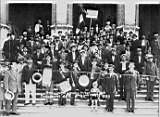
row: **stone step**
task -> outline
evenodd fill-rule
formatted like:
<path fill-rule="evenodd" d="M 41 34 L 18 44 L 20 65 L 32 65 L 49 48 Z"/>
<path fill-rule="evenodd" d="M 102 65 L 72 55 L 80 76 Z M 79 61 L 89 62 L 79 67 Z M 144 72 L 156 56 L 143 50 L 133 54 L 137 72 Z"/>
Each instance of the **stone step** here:
<path fill-rule="evenodd" d="M 18 106 L 17 104 L 18 108 L 27 107 L 35 107 L 39 108 L 48 107 L 62 107 L 64 106 L 60 106 L 56 103 L 52 105 L 37 104 L 35 105 L 34 106 L 30 104 L 30 105 L 25 106 L 22 104 L 18 104 Z M 158 106 L 143 106 L 137 105 L 139 106 L 135 105 L 135 109 L 138 109 L 136 110 L 140 109 L 139 110 L 144 109 L 150 110 L 148 109 L 153 110 L 158 110 Z M 66 103 L 65 108 L 67 106 L 68 107 L 69 106 L 75 108 L 86 108 L 91 107 L 86 104 L 84 104 L 80 103 L 82 104 L 77 104 L 77 103 L 74 105 L 70 105 L 67 101 L 67 105 Z M 124 105 L 114 105 L 114 109 L 126 109 L 126 104 L 122 104 Z M 97 108 L 105 108 L 106 107 L 105 103 L 104 105 L 101 105 Z"/>
<path fill-rule="evenodd" d="M 158 108 L 158 103 L 159 105 L 158 100 L 159 99 L 156 99 L 153 101 L 137 100 L 136 98 L 135 103 L 136 107 L 137 105 L 137 109 L 140 105 L 140 108 Z M 124 101 L 114 100 L 114 105 L 121 106 L 126 106 L 126 102 Z M 87 105 L 88 104 L 88 100 L 84 100 L 76 99 L 75 102 L 77 104 L 86 104 Z M 45 100 L 44 98 L 41 98 L 36 100 L 36 104 L 42 104 L 46 101 Z M 18 104 L 24 104 L 25 100 L 24 102 L 24 99 L 19 99 L 18 102 Z M 54 98 L 56 99 L 53 99 L 54 104 L 58 104 L 58 98 Z M 100 100 L 100 104 L 103 105 L 105 105 L 106 100 L 105 102 L 105 100 Z M 70 101 L 70 100 L 71 99 L 67 98 L 67 102 L 69 105 Z"/>
<path fill-rule="evenodd" d="M 145 98 L 146 94 L 146 92 L 144 91 L 138 91 L 136 97 L 139 98 Z M 44 95 L 45 97 L 45 93 L 36 93 L 36 97 L 39 98 L 43 97 Z M 159 92 L 158 91 L 154 91 L 154 96 L 155 98 L 159 98 Z M 24 98 L 25 96 L 26 95 L 22 94 L 17 97 L 21 98 Z M 115 98 L 118 98 L 119 96 L 119 94 L 117 94 L 116 93 Z M 58 96 L 58 93 L 54 93 L 54 96 Z M 78 96 L 80 96 L 80 94 L 78 93 L 75 94 Z"/>
<path fill-rule="evenodd" d="M 59 117 L 63 117 L 64 115 L 72 117 L 73 115 L 74 117 L 76 113 L 77 115 L 81 114 L 83 116 L 91 116 L 96 117 L 94 116 L 102 117 L 106 117 L 104 116 L 111 117 L 143 117 L 141 116 L 150 117 L 158 117 L 158 111 L 155 109 L 135 109 L 135 113 L 130 113 L 126 112 L 126 109 L 122 108 L 115 108 L 113 112 L 111 113 L 106 111 L 104 107 L 98 107 L 97 111 L 94 111 L 89 107 L 85 105 L 72 106 L 68 105 L 66 106 L 56 106 L 34 107 L 21 107 L 17 110 L 22 114 L 20 115 L 29 116 L 33 116 L 33 117 L 37 115 L 37 117 L 38 117 L 38 115 L 44 116 L 53 115 L 57 115 L 57 113 Z"/>

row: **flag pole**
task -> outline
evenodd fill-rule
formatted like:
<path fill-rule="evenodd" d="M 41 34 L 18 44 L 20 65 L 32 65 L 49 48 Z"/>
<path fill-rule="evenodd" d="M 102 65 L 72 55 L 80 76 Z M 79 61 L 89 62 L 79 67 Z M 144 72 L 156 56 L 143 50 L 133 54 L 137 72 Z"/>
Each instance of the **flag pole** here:
<path fill-rule="evenodd" d="M 89 30 L 91 30 L 92 22 L 92 18 L 90 18 L 90 23 Z"/>

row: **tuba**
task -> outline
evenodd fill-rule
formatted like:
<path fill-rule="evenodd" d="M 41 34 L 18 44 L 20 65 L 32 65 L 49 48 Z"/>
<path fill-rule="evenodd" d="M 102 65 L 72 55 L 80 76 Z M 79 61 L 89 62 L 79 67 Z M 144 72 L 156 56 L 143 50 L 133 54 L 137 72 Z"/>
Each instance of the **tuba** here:
<path fill-rule="evenodd" d="M 32 76 L 32 80 L 36 83 L 40 83 L 42 80 L 42 74 L 38 72 L 35 72 Z"/>

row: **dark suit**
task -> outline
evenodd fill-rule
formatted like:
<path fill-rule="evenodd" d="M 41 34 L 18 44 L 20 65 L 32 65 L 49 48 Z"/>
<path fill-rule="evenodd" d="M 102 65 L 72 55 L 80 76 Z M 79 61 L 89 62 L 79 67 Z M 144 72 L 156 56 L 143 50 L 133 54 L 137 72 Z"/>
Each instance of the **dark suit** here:
<path fill-rule="evenodd" d="M 75 60 L 73 57 L 73 52 L 69 52 L 66 58 L 66 60 L 70 63 L 68 64 L 73 64 L 77 59 L 79 55 L 79 54 L 76 50 L 75 52 Z"/>
<path fill-rule="evenodd" d="M 137 44 L 138 48 L 141 48 L 142 50 L 143 56 L 146 52 L 147 54 L 147 50 L 149 46 L 149 44 L 148 40 L 138 40 Z M 143 46 L 142 43 L 142 42 L 144 42 Z"/>
<path fill-rule="evenodd" d="M 136 55 L 130 60 L 134 60 L 133 61 L 135 64 L 135 68 L 141 75 L 143 73 L 144 69 L 144 67 L 145 59 L 143 55 Z M 139 61 L 139 59 L 140 59 L 140 60 Z"/>
<path fill-rule="evenodd" d="M 29 84 L 30 80 L 31 80 L 33 84 L 34 82 L 32 80 L 32 75 L 35 73 L 36 69 L 35 71 L 36 67 L 33 65 L 32 69 L 31 67 L 30 69 L 28 65 L 24 66 L 24 67 L 22 71 L 22 82 L 26 82 L 24 83 Z"/>
<path fill-rule="evenodd" d="M 136 71 L 134 71 L 134 73 L 131 71 L 129 70 L 125 72 L 125 77 L 124 75 L 125 79 L 125 82 L 124 80 L 125 84 L 126 95 L 127 109 L 129 111 L 134 111 L 135 105 L 135 98 L 136 94 L 137 80 L 137 75 L 135 75 L 139 73 Z"/>
<path fill-rule="evenodd" d="M 41 62 L 42 62 L 44 58 L 44 54 L 41 53 L 39 54 L 36 53 L 33 57 L 34 59 L 34 63 L 38 69 L 42 69 L 42 64 L 38 63 Z"/>
<path fill-rule="evenodd" d="M 5 57 L 5 59 L 10 60 L 8 61 L 15 62 L 17 60 L 18 54 L 17 55 L 18 51 L 17 46 L 17 41 L 15 40 L 10 40 L 12 39 L 8 40 L 4 43 L 3 52 L 5 53 L 3 53 Z"/>
<path fill-rule="evenodd" d="M 3 82 L 2 82 L 4 78 L 4 76 L 2 75 L 2 73 L 0 74 L 0 101 L 2 100 L 3 101 L 4 98 L 4 88 L 2 87 L 3 86 Z M 1 105 L 0 105 L 0 108 L 1 108 Z M 1 103 L 0 103 L 1 104 Z"/>
<path fill-rule="evenodd" d="M 144 74 L 146 75 L 150 75 L 152 76 L 148 76 L 146 83 L 147 83 L 147 95 L 146 99 L 148 100 L 152 99 L 153 100 L 154 85 L 156 80 L 156 76 L 158 76 L 157 69 L 157 67 L 155 63 L 151 62 L 147 62 L 146 64 L 145 62 L 144 69 Z"/>
<path fill-rule="evenodd" d="M 160 68 L 160 37 L 159 40 L 155 40 L 151 41 L 150 46 L 151 44 L 151 51 L 154 56 L 155 57 L 158 68 Z"/>
<path fill-rule="evenodd" d="M 118 66 L 118 73 L 122 74 L 121 75 L 120 79 L 119 77 L 120 89 L 120 98 L 122 99 L 126 99 L 126 95 L 125 86 L 124 82 L 125 84 L 124 80 L 124 78 L 123 74 L 124 74 L 127 69 L 128 71 L 128 68 L 129 62 L 125 61 L 127 62 L 123 62 L 125 65 L 125 66 L 123 69 L 122 66 L 122 61 L 121 61 Z"/>
<path fill-rule="evenodd" d="M 114 103 L 114 99 L 115 91 L 118 91 L 118 77 L 114 72 L 110 77 L 110 74 L 105 75 L 103 81 L 103 87 L 101 88 L 104 88 L 108 98 L 106 98 L 106 109 L 109 111 L 113 111 L 114 107 L 113 108 Z"/>
<path fill-rule="evenodd" d="M 134 57 L 134 56 L 136 53 L 138 46 L 139 40 L 134 40 L 136 41 L 131 41 L 131 49 L 130 47 L 131 51 L 131 58 Z"/>
<path fill-rule="evenodd" d="M 91 70 L 92 65 L 91 62 L 90 58 L 87 56 L 85 57 L 84 64 L 82 62 L 82 57 L 80 55 L 78 59 L 78 64 L 80 68 L 81 71 L 86 71 L 90 72 Z"/>
<path fill-rule="evenodd" d="M 120 61 L 120 59 L 119 55 L 112 55 L 110 52 L 110 55 L 109 53 L 107 57 L 107 61 L 109 64 L 113 64 L 115 67 L 115 72 L 119 71 L 118 70 L 118 65 Z M 115 56 L 115 59 L 113 61 L 112 56 Z"/>

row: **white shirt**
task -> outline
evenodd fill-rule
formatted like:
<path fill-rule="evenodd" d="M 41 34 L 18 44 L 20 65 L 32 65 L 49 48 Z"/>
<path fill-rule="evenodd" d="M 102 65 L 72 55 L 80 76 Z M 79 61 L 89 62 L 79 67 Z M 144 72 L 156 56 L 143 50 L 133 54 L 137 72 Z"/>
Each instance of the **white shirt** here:
<path fill-rule="evenodd" d="M 112 60 L 114 63 L 115 59 L 115 56 L 112 56 Z"/>
<path fill-rule="evenodd" d="M 120 63 L 122 63 L 122 71 L 125 71 L 126 69 L 126 61 Z"/>
<path fill-rule="evenodd" d="M 72 54 L 73 62 L 76 58 L 76 56 L 75 52 L 72 52 Z"/>
<path fill-rule="evenodd" d="M 145 40 L 142 40 L 141 45 L 141 46 L 145 46 Z"/>
<path fill-rule="evenodd" d="M 55 50 L 58 50 L 58 46 L 59 42 L 55 44 Z"/>
<path fill-rule="evenodd" d="M 142 60 L 141 56 L 138 56 L 138 62 L 141 63 L 141 58 Z"/>
<path fill-rule="evenodd" d="M 44 27 L 40 24 L 36 24 L 35 27 L 35 33 L 39 32 L 40 30 L 40 28 Z"/>
<path fill-rule="evenodd" d="M 82 57 L 81 56 L 82 63 L 84 66 L 85 57 L 86 56 Z"/>

